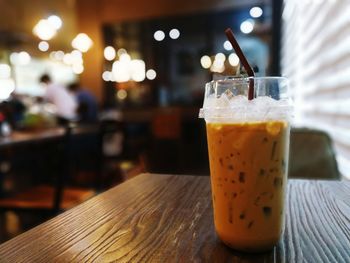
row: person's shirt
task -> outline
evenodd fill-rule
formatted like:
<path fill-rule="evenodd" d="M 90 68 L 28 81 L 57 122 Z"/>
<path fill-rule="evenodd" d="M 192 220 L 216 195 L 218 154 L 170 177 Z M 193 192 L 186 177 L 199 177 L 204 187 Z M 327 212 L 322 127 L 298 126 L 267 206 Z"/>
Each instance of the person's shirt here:
<path fill-rule="evenodd" d="M 84 122 L 92 122 L 97 121 L 98 110 L 98 106 L 97 102 L 95 98 L 89 91 L 85 90 L 80 90 L 76 92 L 76 98 L 79 105 L 78 111 L 80 116 L 79 116 L 81 121 Z"/>
<path fill-rule="evenodd" d="M 57 114 L 58 116 L 66 119 L 71 120 L 76 118 L 76 115 L 77 103 L 73 95 L 70 94 L 65 88 L 66 87 L 56 84 L 48 84 L 46 88 L 45 97 L 45 98 L 56 106 Z"/>

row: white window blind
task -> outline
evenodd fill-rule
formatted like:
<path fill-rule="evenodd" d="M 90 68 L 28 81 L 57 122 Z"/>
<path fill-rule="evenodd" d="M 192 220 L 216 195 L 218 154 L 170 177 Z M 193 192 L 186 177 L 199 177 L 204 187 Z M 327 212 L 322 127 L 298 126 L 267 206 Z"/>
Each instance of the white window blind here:
<path fill-rule="evenodd" d="M 285 0 L 282 18 L 283 22 L 281 63 L 282 69 L 282 74 L 290 79 L 291 89 L 295 104 L 295 124 L 299 126 L 318 128 L 324 130 L 329 133 L 333 140 L 337 155 L 337 159 L 340 171 L 344 176 L 350 178 L 350 0 Z"/>

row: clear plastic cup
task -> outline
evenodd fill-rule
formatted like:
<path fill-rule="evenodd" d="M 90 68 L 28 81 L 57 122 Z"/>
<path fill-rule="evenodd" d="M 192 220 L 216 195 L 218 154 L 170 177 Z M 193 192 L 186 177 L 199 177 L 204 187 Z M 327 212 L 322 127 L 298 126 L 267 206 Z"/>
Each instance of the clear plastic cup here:
<path fill-rule="evenodd" d="M 227 245 L 234 249 L 249 252 L 257 252 L 271 249 L 279 240 L 284 228 L 284 202 L 287 183 L 288 160 L 289 154 L 290 121 L 292 108 L 292 104 L 288 96 L 288 82 L 286 78 L 278 77 L 258 77 L 254 78 L 227 78 L 206 83 L 204 104 L 200 112 L 200 118 L 204 118 L 206 122 L 211 179 L 212 196 L 215 228 L 220 239 Z M 254 99 L 248 102 L 247 96 L 250 79 L 254 79 Z"/>

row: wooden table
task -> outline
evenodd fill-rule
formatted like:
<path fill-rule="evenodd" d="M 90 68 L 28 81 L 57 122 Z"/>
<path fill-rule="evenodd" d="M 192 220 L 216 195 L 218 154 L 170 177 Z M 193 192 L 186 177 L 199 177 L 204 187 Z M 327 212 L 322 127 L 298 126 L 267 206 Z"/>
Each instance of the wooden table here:
<path fill-rule="evenodd" d="M 285 233 L 280 243 L 273 251 L 262 254 L 242 254 L 228 248 L 219 241 L 214 231 L 210 195 L 209 177 L 180 176 L 170 175 L 143 174 L 118 186 L 55 218 L 5 243 L 0 246 L 0 262 L 167 262 L 350 262 L 350 182 L 340 181 L 312 181 L 290 180 L 287 201 L 287 216 Z"/>
<path fill-rule="evenodd" d="M 65 128 L 61 127 L 56 127 L 52 128 L 43 129 L 35 130 L 20 131 L 14 130 L 9 136 L 5 137 L 0 137 L 0 148 L 9 147 L 15 146 L 21 144 L 42 143 L 46 141 L 51 140 L 59 139 L 63 138 L 66 132 Z M 86 134 L 96 134 L 100 131 L 98 125 L 77 125 L 72 127 L 72 135 L 79 136 Z"/>
<path fill-rule="evenodd" d="M 20 144 L 31 143 L 40 142 L 52 139 L 55 139 L 63 137 L 65 132 L 64 128 L 52 128 L 50 129 L 45 129 L 34 131 L 13 131 L 10 136 L 6 137 L 0 137 L 0 147 L 7 147 L 5 146 L 11 147 Z"/>

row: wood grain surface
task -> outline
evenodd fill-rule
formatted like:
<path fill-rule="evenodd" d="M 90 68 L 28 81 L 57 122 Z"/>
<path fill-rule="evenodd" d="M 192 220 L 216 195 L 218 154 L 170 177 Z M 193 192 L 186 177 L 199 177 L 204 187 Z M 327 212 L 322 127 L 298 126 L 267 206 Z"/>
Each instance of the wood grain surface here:
<path fill-rule="evenodd" d="M 278 246 L 272 251 L 262 254 L 242 254 L 230 249 L 221 243 L 216 236 L 213 224 L 209 177 L 180 176 L 170 175 L 143 174 L 98 196 L 75 208 L 5 243 L 0 246 L 0 262 L 350 262 L 350 182 L 310 181 L 290 180 L 287 201 L 287 216 L 285 233 Z"/>

